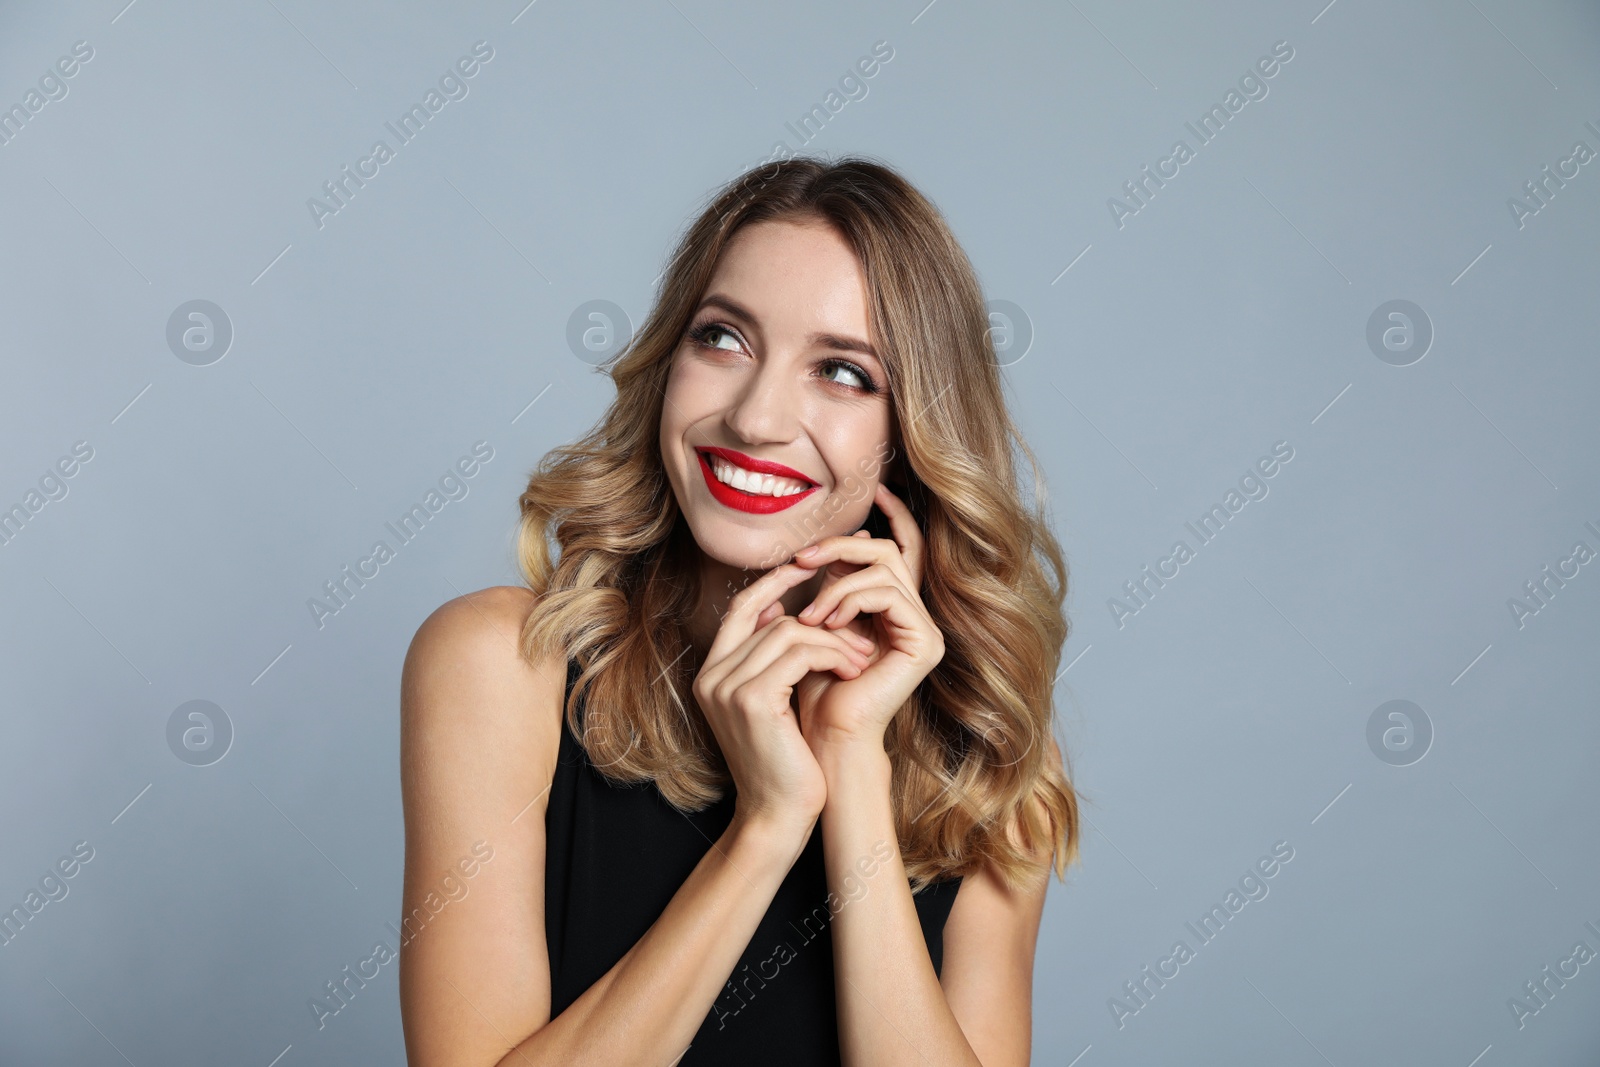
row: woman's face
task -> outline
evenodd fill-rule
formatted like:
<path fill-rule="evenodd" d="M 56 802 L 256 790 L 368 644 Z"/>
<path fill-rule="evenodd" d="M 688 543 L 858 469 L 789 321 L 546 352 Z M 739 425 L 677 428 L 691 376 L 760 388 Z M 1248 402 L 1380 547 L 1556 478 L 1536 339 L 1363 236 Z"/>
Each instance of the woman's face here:
<path fill-rule="evenodd" d="M 768 570 L 822 538 L 857 531 L 867 518 L 877 485 L 894 453 L 889 445 L 890 405 L 886 368 L 869 347 L 867 283 L 852 250 L 830 226 L 769 221 L 745 225 L 729 242 L 672 361 L 659 433 L 661 452 L 677 501 L 701 549 L 711 558 L 742 570 Z M 802 493 L 794 478 L 737 476 L 737 483 L 712 486 L 706 473 L 728 472 L 725 459 L 700 455 L 706 447 L 727 450 L 738 465 L 764 460 L 798 473 Z"/>

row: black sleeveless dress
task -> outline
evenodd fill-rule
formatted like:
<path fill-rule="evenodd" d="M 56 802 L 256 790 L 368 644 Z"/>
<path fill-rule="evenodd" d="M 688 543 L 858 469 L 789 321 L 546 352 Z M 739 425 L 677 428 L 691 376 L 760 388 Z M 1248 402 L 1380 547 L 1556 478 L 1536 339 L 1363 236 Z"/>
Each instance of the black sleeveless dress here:
<path fill-rule="evenodd" d="M 560 747 L 546 814 L 545 924 L 551 975 L 551 1018 L 563 1011 L 603 975 L 644 935 L 733 817 L 734 791 L 700 812 L 684 813 L 672 807 L 651 782 L 622 787 L 606 780 L 590 761 L 563 718 Z M 683 1067 L 719 1064 L 808 1065 L 839 1064 L 833 957 L 821 828 L 817 827 L 776 893 L 769 908 L 679 1064 Z M 929 885 L 913 898 L 935 973 L 942 967 L 942 930 L 960 886 L 960 877 Z M 576 661 L 568 660 L 567 693 L 580 673 Z"/>

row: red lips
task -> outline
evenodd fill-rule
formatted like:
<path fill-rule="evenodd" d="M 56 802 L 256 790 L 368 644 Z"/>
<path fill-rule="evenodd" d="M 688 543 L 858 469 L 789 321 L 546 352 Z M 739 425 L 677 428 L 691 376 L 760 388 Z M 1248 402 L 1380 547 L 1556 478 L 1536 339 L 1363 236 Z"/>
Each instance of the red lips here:
<path fill-rule="evenodd" d="M 815 480 L 798 471 L 778 463 L 757 459 L 735 450 L 711 446 L 706 446 L 697 450 L 712 454 L 754 473 L 790 478 L 815 486 Z"/>
<path fill-rule="evenodd" d="M 718 502 L 740 511 L 758 514 L 768 514 L 787 509 L 813 494 L 819 486 L 812 479 L 784 465 L 755 459 L 737 451 L 715 447 L 696 448 L 696 454 L 709 491 Z M 715 455 L 729 462 L 753 472 L 794 479 L 808 484 L 812 487 L 797 494 L 781 497 L 750 494 L 717 480 L 706 453 Z"/>

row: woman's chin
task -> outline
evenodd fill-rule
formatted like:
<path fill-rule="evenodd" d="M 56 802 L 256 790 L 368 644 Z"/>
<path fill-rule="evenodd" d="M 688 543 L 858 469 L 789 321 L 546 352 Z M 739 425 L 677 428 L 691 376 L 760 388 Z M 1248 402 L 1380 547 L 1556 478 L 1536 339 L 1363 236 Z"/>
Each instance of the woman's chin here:
<path fill-rule="evenodd" d="M 767 571 L 791 560 L 794 553 L 806 545 L 792 543 L 787 539 L 768 531 L 742 530 L 718 522 L 716 530 L 696 531 L 696 540 L 702 552 L 707 558 L 730 568 L 743 571 Z"/>

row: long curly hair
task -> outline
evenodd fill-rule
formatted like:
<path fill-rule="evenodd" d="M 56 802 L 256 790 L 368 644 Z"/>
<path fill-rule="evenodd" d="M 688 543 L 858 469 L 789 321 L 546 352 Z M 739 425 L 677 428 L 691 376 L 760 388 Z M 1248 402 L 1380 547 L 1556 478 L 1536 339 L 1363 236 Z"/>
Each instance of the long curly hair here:
<path fill-rule="evenodd" d="M 858 156 L 833 162 L 798 156 L 751 169 L 719 190 L 683 236 L 663 275 L 653 310 L 635 337 L 602 365 L 616 387 L 615 401 L 589 434 L 544 456 L 521 495 L 516 551 L 520 569 L 539 599 L 522 632 L 522 653 L 530 661 L 558 654 L 582 670 L 563 713 L 594 764 L 618 783 L 652 781 L 679 810 L 699 810 L 722 797 L 731 777 L 691 690 L 700 669 L 685 626 L 698 601 L 698 551 L 665 472 L 658 439 L 668 370 L 725 247 L 740 227 L 760 221 L 826 222 L 853 248 L 868 284 L 870 337 L 888 375 L 902 492 L 926 540 L 921 598 L 945 638 L 945 655 L 892 720 L 884 741 L 892 763 L 893 820 L 913 889 L 989 865 L 1011 886 L 1044 854 L 1060 880 L 1078 856 L 1078 800 L 1052 734 L 1054 681 L 1066 635 L 1066 562 L 1043 514 L 1044 488 L 1034 456 L 1008 414 L 982 293 L 972 266 L 937 209 L 889 166 Z M 1035 504 L 1026 505 L 1017 483 L 1013 448 L 1028 457 Z"/>

